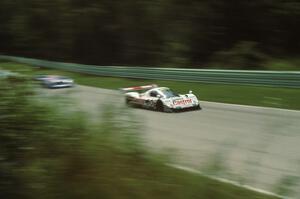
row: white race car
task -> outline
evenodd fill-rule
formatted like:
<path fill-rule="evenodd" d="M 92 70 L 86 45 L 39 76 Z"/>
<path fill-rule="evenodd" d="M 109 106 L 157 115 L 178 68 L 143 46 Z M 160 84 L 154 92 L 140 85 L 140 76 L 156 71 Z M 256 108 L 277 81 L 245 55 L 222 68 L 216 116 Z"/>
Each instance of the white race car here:
<path fill-rule="evenodd" d="M 201 108 L 200 104 L 196 96 L 190 90 L 189 94 L 178 94 L 174 92 L 170 89 L 166 87 L 159 87 L 156 85 L 147 85 L 143 86 L 124 88 L 120 89 L 125 93 L 126 103 L 127 105 L 140 107 L 164 112 L 173 112 L 183 110 L 200 110 Z"/>
<path fill-rule="evenodd" d="M 74 86 L 74 80 L 70 78 L 62 76 L 50 75 L 39 75 L 35 77 L 35 80 L 39 81 L 43 84 L 42 85 L 48 88 L 61 88 L 70 87 Z"/>

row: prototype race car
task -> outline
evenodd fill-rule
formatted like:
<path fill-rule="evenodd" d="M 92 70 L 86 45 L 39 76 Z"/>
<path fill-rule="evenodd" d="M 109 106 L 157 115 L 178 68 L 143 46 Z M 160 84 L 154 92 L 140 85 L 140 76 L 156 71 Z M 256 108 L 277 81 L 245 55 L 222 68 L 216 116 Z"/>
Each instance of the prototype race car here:
<path fill-rule="evenodd" d="M 70 87 L 74 86 L 74 80 L 70 78 L 62 76 L 50 75 L 39 75 L 35 77 L 35 80 L 40 81 L 42 85 L 48 88 L 61 88 Z"/>
<path fill-rule="evenodd" d="M 189 94 L 178 94 L 174 92 L 170 89 L 166 87 L 159 87 L 156 85 L 147 85 L 143 86 L 124 88 L 120 89 L 125 93 L 125 99 L 127 105 L 140 107 L 164 112 L 173 112 L 181 110 L 200 110 L 201 108 L 200 104 L 196 96 L 190 90 Z"/>

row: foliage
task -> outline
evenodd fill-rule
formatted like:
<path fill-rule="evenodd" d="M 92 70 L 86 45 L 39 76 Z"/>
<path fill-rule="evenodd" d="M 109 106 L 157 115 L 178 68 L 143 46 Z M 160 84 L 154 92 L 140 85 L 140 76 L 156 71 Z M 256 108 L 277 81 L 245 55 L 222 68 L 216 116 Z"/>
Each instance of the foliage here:
<path fill-rule="evenodd" d="M 1 131 L 0 138 L 0 167 L 1 185 L 1 198 L 27 198 L 29 194 L 42 187 L 47 186 L 44 181 L 49 177 L 46 172 L 52 170 L 51 164 L 57 161 L 64 154 L 66 149 L 74 148 L 80 136 L 82 137 L 84 132 L 84 128 L 83 124 L 80 120 L 79 115 L 74 115 L 70 112 L 60 112 L 55 108 L 38 99 L 31 85 L 25 77 L 16 77 L 12 76 L 5 80 L 1 80 L 0 95 L 0 127 Z M 34 174 L 39 178 L 29 182 L 25 182 L 30 179 Z M 37 169 L 31 168 L 37 166 Z M 29 176 L 28 178 L 23 176 Z"/>
<path fill-rule="evenodd" d="M 214 63 L 211 63 L 212 67 L 222 68 L 235 69 L 253 69 L 251 70 L 259 69 L 263 69 L 265 63 L 267 59 L 265 55 L 257 50 L 256 48 L 256 44 L 253 42 L 241 42 L 237 44 L 234 47 L 228 51 L 223 51 L 217 52 L 213 55 L 212 62 Z"/>
<path fill-rule="evenodd" d="M 300 32 L 300 3 L 295 0 L 274 0 L 262 1 L 258 0 L 246 1 L 233 1 L 221 0 L 215 1 L 203 0 L 199 1 L 193 0 L 184 1 L 172 0 L 91 0 L 87 1 L 79 0 L 32 0 L 22 1 L 0 0 L 0 52 L 6 54 L 91 64 L 104 65 L 174 66 L 185 67 L 189 66 L 200 67 L 207 65 L 214 53 L 223 52 L 244 41 L 256 42 L 259 51 L 272 57 L 290 56 L 294 57 L 298 56 L 300 48 L 299 36 Z"/>

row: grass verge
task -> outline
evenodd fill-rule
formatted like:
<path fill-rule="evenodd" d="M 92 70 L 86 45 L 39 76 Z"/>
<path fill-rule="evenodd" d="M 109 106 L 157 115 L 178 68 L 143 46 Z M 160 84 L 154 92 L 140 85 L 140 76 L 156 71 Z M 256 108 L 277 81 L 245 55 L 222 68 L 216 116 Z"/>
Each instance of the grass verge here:
<path fill-rule="evenodd" d="M 240 85 L 228 85 L 214 84 L 196 83 L 182 82 L 158 80 L 131 79 L 127 78 L 104 77 L 57 70 L 35 67 L 24 64 L 9 62 L 0 62 L 0 68 L 29 75 L 44 74 L 53 74 L 71 76 L 78 84 L 110 89 L 117 89 L 123 87 L 135 86 L 154 83 L 160 85 L 169 87 L 180 93 L 186 93 L 191 89 L 197 97 L 201 100 L 237 104 L 279 108 L 300 110 L 300 89 L 287 88 L 271 87 L 246 86 Z"/>
<path fill-rule="evenodd" d="M 276 58 L 270 59 L 266 64 L 265 62 L 265 67 L 267 70 L 271 70 L 288 71 L 298 71 L 300 70 L 299 66 L 300 64 L 300 60 L 299 58 L 295 58 L 288 57 L 279 59 L 281 58 L 274 59 Z"/>

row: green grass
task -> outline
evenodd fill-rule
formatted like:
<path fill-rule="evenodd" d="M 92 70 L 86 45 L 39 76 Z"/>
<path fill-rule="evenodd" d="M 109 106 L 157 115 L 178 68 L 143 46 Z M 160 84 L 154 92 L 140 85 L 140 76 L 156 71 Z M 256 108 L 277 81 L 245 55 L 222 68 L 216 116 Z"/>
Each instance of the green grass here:
<path fill-rule="evenodd" d="M 272 58 L 274 59 L 270 59 L 265 65 L 265 69 L 270 70 L 288 71 L 299 71 L 300 69 L 300 59 L 298 58 L 291 58 L 279 59 Z"/>
<path fill-rule="evenodd" d="M 251 105 L 269 107 L 300 110 L 300 89 L 272 87 L 245 86 L 239 85 L 226 85 L 216 84 L 194 83 L 170 81 L 156 80 L 130 79 L 126 78 L 104 77 L 82 74 L 71 72 L 47 69 L 44 68 L 34 67 L 28 65 L 10 62 L 0 62 L 0 68 L 29 75 L 44 74 L 56 74 L 69 76 L 75 79 L 78 84 L 103 88 L 112 89 L 117 89 L 123 87 L 135 86 L 154 83 L 163 86 L 167 86 L 180 93 L 187 93 L 190 89 L 201 100 L 247 105 Z"/>

